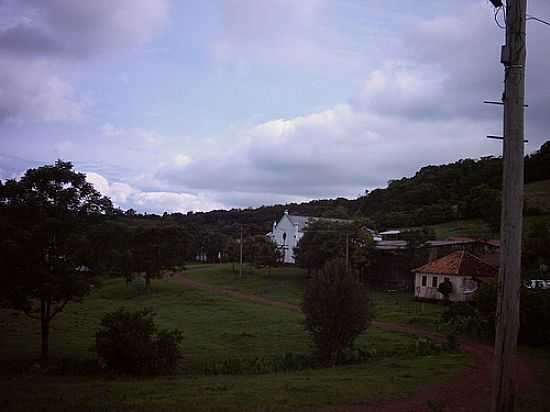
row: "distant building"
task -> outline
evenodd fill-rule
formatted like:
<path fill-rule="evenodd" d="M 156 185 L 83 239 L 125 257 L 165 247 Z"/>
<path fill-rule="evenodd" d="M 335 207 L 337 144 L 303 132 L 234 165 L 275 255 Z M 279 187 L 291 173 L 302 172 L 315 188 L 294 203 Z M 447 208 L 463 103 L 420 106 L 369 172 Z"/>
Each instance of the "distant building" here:
<path fill-rule="evenodd" d="M 411 270 L 424 264 L 428 263 L 457 251 L 465 251 L 480 257 L 486 263 L 498 266 L 498 254 L 499 250 L 498 241 L 488 241 L 469 238 L 451 238 L 444 240 L 430 240 L 414 248 L 406 240 L 384 240 L 376 242 L 373 257 L 373 261 L 369 269 L 368 281 L 372 286 L 385 288 L 414 290 L 415 286 L 415 278 Z"/>
<path fill-rule="evenodd" d="M 395 229 L 393 230 L 389 230 L 382 232 L 378 234 L 381 238 L 382 241 L 398 241 L 400 238 L 401 234 L 401 230 Z"/>
<path fill-rule="evenodd" d="M 443 300 L 445 298 L 438 290 L 439 285 L 447 280 L 452 284 L 452 291 L 449 297 L 451 301 L 458 302 L 469 301 L 473 299 L 480 283 L 487 281 L 491 282 L 495 280 L 499 269 L 486 263 L 476 256 L 464 250 L 462 251 L 457 251 L 412 270 L 415 275 L 415 297 L 425 299 Z"/>
<path fill-rule="evenodd" d="M 351 220 L 316 217 L 312 217 L 296 215 L 292 215 L 285 211 L 283 216 L 278 222 L 274 222 L 272 231 L 266 235 L 275 242 L 281 251 L 283 263 L 295 264 L 295 259 L 294 250 L 302 237 L 308 224 L 317 221 L 340 223 L 351 223 Z"/>

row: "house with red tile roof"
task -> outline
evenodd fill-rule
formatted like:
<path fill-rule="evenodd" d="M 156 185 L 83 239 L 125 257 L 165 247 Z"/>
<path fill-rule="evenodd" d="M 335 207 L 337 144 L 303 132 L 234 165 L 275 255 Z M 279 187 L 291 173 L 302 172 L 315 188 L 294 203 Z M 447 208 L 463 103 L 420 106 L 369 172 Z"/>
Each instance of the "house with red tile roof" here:
<path fill-rule="evenodd" d="M 439 285 L 448 280 L 452 286 L 452 291 L 448 299 L 455 302 L 464 301 L 468 301 L 473 299 L 480 283 L 485 282 L 495 282 L 498 271 L 496 267 L 485 262 L 476 256 L 466 251 L 457 251 L 412 270 L 415 275 L 415 296 L 420 299 L 427 299 L 442 300 L 445 298 L 438 290 Z"/>

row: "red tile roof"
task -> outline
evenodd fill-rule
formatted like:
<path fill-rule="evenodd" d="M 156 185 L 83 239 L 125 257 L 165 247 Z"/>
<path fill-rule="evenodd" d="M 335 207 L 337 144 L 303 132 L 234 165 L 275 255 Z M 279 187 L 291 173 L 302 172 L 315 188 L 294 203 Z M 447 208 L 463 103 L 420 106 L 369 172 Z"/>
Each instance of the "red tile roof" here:
<path fill-rule="evenodd" d="M 497 268 L 484 262 L 479 258 L 466 251 L 457 251 L 452 253 L 413 270 L 413 272 L 418 272 L 461 276 L 484 277 L 496 277 L 497 273 L 498 273 Z"/>

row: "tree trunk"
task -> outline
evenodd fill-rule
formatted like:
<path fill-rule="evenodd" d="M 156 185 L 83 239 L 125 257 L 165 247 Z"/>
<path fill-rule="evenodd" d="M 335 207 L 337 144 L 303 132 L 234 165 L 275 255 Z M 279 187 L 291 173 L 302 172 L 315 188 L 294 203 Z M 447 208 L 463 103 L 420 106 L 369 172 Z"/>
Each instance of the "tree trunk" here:
<path fill-rule="evenodd" d="M 47 360 L 49 355 L 49 339 L 50 307 L 49 302 L 42 299 L 41 302 L 41 360 Z"/>

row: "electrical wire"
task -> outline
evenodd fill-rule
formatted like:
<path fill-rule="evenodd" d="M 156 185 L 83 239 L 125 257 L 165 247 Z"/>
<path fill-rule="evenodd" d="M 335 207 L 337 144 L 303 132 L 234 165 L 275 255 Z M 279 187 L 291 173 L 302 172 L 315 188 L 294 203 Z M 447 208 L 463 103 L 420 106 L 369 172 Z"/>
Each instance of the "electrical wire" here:
<path fill-rule="evenodd" d="M 505 10 L 504 6 L 501 6 L 497 8 L 496 7 L 494 15 L 494 19 L 498 27 L 502 29 L 506 29 L 506 26 L 501 24 L 498 19 L 498 16 L 501 10 L 503 12 L 504 20 L 505 22 L 506 20 L 505 14 Z"/>
<path fill-rule="evenodd" d="M 547 25 L 550 26 L 550 22 L 544 20 L 535 16 L 534 16 L 527 14 L 527 19 L 525 20 L 533 20 Z"/>

